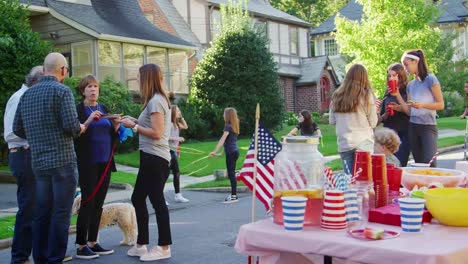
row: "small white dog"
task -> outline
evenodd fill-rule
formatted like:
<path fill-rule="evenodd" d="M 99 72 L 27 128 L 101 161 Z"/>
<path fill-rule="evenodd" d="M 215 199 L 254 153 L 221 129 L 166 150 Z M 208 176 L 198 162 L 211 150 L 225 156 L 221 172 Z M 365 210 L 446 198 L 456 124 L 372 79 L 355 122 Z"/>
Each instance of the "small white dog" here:
<path fill-rule="evenodd" d="M 137 226 L 135 209 L 131 204 L 127 203 L 110 203 L 104 205 L 103 208 L 99 229 L 112 225 L 117 224 L 123 233 L 123 240 L 119 243 L 122 245 L 135 245 L 137 238 Z M 72 208 L 72 214 L 77 214 L 79 210 L 81 203 L 81 195 L 77 195 L 74 201 Z"/>

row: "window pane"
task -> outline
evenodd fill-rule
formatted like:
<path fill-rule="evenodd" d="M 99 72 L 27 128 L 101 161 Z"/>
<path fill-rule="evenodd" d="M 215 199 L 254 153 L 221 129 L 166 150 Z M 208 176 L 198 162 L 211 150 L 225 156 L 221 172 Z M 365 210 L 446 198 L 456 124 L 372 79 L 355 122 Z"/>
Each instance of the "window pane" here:
<path fill-rule="evenodd" d="M 99 78 L 102 80 L 108 77 L 112 78 L 116 81 L 121 81 L 121 44 L 116 42 L 98 41 L 99 54 L 98 63 L 99 63 L 98 70 Z"/>
<path fill-rule="evenodd" d="M 81 77 L 87 74 L 92 74 L 93 72 L 92 62 L 93 62 L 92 46 L 91 42 L 81 44 L 72 46 L 72 65 L 71 65 L 73 76 Z"/>
<path fill-rule="evenodd" d="M 184 51 L 169 50 L 169 55 L 170 85 L 169 90 L 178 93 L 188 93 L 188 65 L 187 56 Z"/>
<path fill-rule="evenodd" d="M 99 65 L 107 65 L 120 66 L 121 64 L 121 45 L 120 43 L 112 42 L 99 41 L 98 45 L 99 47 Z"/>
<path fill-rule="evenodd" d="M 294 55 L 297 55 L 298 53 L 298 29 L 294 27 L 290 27 L 290 36 L 291 34 L 290 41 L 290 53 Z"/>
<path fill-rule="evenodd" d="M 152 47 L 147 47 L 147 62 L 149 63 L 153 63 L 157 65 L 161 68 L 161 71 L 165 73 L 167 71 L 166 62 L 166 49 L 162 48 Z"/>
<path fill-rule="evenodd" d="M 130 90 L 138 91 L 139 87 L 137 81 L 138 70 L 143 64 L 143 60 L 144 48 L 143 46 L 127 44 L 123 44 L 124 64 L 124 82 Z"/>
<path fill-rule="evenodd" d="M 324 43 L 325 55 L 331 56 L 333 55 L 337 55 L 338 53 L 338 47 L 334 39 L 327 39 L 323 41 L 325 42 Z"/>

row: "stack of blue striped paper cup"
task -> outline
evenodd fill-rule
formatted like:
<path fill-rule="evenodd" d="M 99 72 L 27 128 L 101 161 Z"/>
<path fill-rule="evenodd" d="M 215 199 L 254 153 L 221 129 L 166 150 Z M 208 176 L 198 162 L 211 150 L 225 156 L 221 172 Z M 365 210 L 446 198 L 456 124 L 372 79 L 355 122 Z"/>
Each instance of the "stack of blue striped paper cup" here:
<path fill-rule="evenodd" d="M 282 202 L 283 216 L 284 228 L 289 231 L 298 231 L 303 229 L 305 210 L 306 205 L 307 201 L 307 198 L 302 196 L 285 196 L 281 198 Z"/>
<path fill-rule="evenodd" d="M 398 200 L 399 202 L 401 218 L 401 226 L 403 232 L 420 232 L 422 225 L 422 218 L 424 210 L 425 203 L 425 199 L 415 198 L 399 198 Z"/>
<path fill-rule="evenodd" d="M 359 210 L 357 198 L 357 190 L 348 190 L 344 192 L 345 209 L 346 213 L 346 221 L 348 224 L 352 222 L 359 221 Z"/>

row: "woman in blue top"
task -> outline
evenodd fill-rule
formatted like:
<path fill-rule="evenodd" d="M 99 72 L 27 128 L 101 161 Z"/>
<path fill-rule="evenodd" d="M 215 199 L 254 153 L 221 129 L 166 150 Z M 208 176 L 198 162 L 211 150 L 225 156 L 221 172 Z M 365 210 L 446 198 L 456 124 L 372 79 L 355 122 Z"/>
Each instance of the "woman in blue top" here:
<path fill-rule="evenodd" d="M 96 258 L 100 255 L 110 254 L 114 252 L 113 250 L 104 249 L 97 243 L 97 239 L 103 204 L 106 196 L 109 184 L 111 171 L 115 171 L 115 165 L 113 161 L 112 150 L 113 142 L 118 138 L 117 133 L 119 126 L 118 117 L 115 119 L 103 118 L 103 115 L 108 114 L 106 106 L 98 102 L 99 92 L 99 82 L 93 75 L 88 75 L 83 78 L 79 85 L 79 91 L 83 98 L 83 102 L 77 105 L 77 112 L 80 123 L 84 123 L 87 128 L 75 142 L 75 150 L 77 154 L 79 179 L 82 196 L 81 205 L 78 213 L 76 243 L 78 247 L 76 255 L 77 258 L 86 259 Z M 94 197 L 87 201 L 97 186 L 102 174 L 106 174 L 102 184 L 98 189 Z M 109 161 L 111 166 L 106 170 Z"/>
<path fill-rule="evenodd" d="M 409 116 L 405 113 L 395 97 L 390 95 L 391 91 L 389 87 L 381 103 L 380 120 L 384 127 L 392 129 L 397 133 L 401 143 L 395 155 L 398 159 L 403 167 L 406 167 L 409 158 L 410 150 L 408 134 L 409 122 Z M 408 77 L 402 64 L 396 63 L 391 65 L 390 65 L 387 71 L 387 80 L 396 80 L 398 89 L 401 96 L 406 103 L 407 100 L 407 93 L 406 88 L 409 82 Z M 389 115 L 388 110 L 393 103 L 394 115 Z"/>
<path fill-rule="evenodd" d="M 416 77 L 407 86 L 408 100 L 406 104 L 399 91 L 393 94 L 396 98 L 403 111 L 410 116 L 409 133 L 409 140 L 412 153 L 416 163 L 428 163 L 437 151 L 437 141 L 438 135 L 436 119 L 436 111 L 444 109 L 444 102 L 440 84 L 435 75 L 429 73 L 424 54 L 422 50 L 419 49 L 415 50 L 410 50 L 404 53 L 401 59 L 406 71 Z M 431 166 L 436 166 L 435 160 Z"/>
<path fill-rule="evenodd" d="M 234 108 L 226 108 L 224 111 L 224 117 L 225 123 L 224 132 L 216 147 L 214 151 L 210 153 L 210 157 L 214 157 L 223 145 L 226 156 L 226 163 L 228 176 L 230 180 L 231 186 L 231 194 L 225 199 L 224 203 L 230 203 L 238 201 L 237 192 L 237 183 L 235 173 L 237 159 L 239 158 L 239 151 L 237 143 L 237 137 L 239 133 L 239 122 L 237 112 Z"/>

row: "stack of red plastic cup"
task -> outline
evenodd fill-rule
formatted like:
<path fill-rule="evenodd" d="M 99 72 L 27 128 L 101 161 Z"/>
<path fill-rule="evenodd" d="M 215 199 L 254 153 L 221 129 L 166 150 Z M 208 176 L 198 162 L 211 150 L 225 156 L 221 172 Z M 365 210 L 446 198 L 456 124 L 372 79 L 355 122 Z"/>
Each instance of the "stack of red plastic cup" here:
<path fill-rule="evenodd" d="M 377 208 L 382 207 L 387 205 L 388 199 L 388 186 L 387 171 L 385 155 L 383 154 L 374 154 L 371 156 L 372 162 L 372 172 L 375 194 L 375 207 Z"/>
<path fill-rule="evenodd" d="M 392 199 L 400 197 L 400 189 L 402 174 L 402 169 L 394 167 L 393 164 L 387 164 L 387 177 L 389 189 L 388 199 L 388 203 L 392 203 Z"/>
<path fill-rule="evenodd" d="M 391 94 L 392 93 L 396 93 L 397 91 L 397 80 L 393 79 L 394 80 L 388 80 L 388 85 L 390 89 Z"/>
<path fill-rule="evenodd" d="M 323 205 L 322 215 L 321 222 L 321 228 L 325 230 L 342 230 L 347 228 L 346 215 L 344 199 L 344 192 L 337 190 L 326 190 Z"/>
<path fill-rule="evenodd" d="M 370 152 L 362 151 L 358 150 L 355 152 L 354 163 L 353 168 L 354 168 L 353 172 L 353 176 L 357 174 L 355 173 L 360 169 L 362 170 L 357 179 L 356 177 L 356 181 L 372 181 L 373 176 L 372 175 L 372 169 L 371 156 Z"/>

